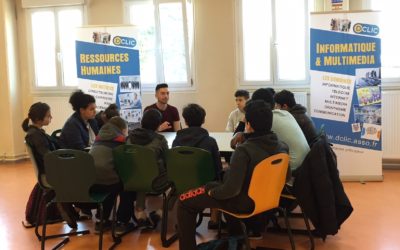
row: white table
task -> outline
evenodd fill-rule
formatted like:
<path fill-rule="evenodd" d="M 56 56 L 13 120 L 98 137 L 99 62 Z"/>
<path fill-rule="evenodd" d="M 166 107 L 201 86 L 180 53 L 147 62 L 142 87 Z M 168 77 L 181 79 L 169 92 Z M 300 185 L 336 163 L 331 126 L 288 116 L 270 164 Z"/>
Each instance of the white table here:
<path fill-rule="evenodd" d="M 230 146 L 230 142 L 232 138 L 233 134 L 234 133 L 228 132 L 210 132 L 209 135 L 214 138 L 217 142 L 218 146 L 220 152 L 233 152 L 233 150 Z M 169 149 L 170 148 L 172 147 L 173 140 L 174 140 L 176 136 L 176 132 L 161 132 L 160 134 L 164 135 L 168 142 Z"/>

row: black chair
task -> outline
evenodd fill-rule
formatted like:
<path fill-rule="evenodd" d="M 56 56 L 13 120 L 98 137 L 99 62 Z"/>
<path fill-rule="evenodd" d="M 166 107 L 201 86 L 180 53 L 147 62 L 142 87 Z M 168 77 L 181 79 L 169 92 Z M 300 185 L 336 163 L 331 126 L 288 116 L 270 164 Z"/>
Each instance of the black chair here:
<path fill-rule="evenodd" d="M 163 206 L 163 213 L 161 233 L 161 239 L 163 247 L 169 247 L 172 243 L 178 239 L 177 233 L 173 234 L 171 237 L 167 238 L 168 215 L 169 205 L 178 196 L 186 191 L 203 185 L 215 179 L 215 168 L 211 153 L 205 150 L 198 148 L 184 146 L 180 146 L 168 150 L 166 154 L 166 160 L 168 180 L 172 183 L 172 189 L 167 196 L 164 197 Z M 200 213 L 198 219 L 197 226 L 201 224 L 203 216 L 210 214 Z"/>
<path fill-rule="evenodd" d="M 45 205 L 47 211 L 47 205 L 51 200 L 54 196 L 54 190 L 52 186 L 48 183 L 46 174 L 38 167 L 36 159 L 33 153 L 35 149 L 27 142 L 25 142 L 26 148 L 29 156 L 31 160 L 36 177 L 39 185 L 43 192 L 43 196 L 40 203 L 35 203 L 35 211 L 38 211 L 35 226 L 35 233 L 39 241 L 41 241 L 42 249 L 44 249 L 44 244 L 45 240 L 55 238 L 62 237 L 66 237 L 52 249 L 56 249 L 64 245 L 69 242 L 69 238 L 65 236 L 81 235 L 88 234 L 90 230 L 74 231 L 68 233 L 48 235 L 41 234 L 39 233 L 40 219 L 40 211 L 42 211 Z M 48 218 L 44 217 L 44 222 L 47 223 L 47 219 Z"/>
<path fill-rule="evenodd" d="M 95 170 L 94 161 L 91 155 L 83 151 L 67 149 L 61 149 L 49 153 L 45 155 L 44 160 L 45 170 L 48 182 L 55 191 L 55 198 L 47 204 L 54 202 L 81 203 L 97 203 L 100 217 L 99 249 L 102 249 L 103 231 L 103 208 L 102 203 L 109 194 L 110 193 L 95 193 L 90 191 L 90 187 L 95 183 Z M 43 231 L 42 235 L 46 238 L 46 220 L 44 220 L 42 231 Z M 44 240 L 42 240 L 42 249 L 44 249 Z"/>

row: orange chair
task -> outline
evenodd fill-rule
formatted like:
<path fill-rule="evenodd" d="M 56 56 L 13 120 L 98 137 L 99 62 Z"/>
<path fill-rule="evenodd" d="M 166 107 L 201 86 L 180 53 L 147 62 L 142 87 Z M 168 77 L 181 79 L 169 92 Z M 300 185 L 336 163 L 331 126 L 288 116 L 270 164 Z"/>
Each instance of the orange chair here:
<path fill-rule="evenodd" d="M 280 153 L 269 157 L 260 162 L 254 169 L 251 179 L 248 191 L 248 195 L 254 202 L 255 206 L 253 211 L 248 214 L 237 214 L 222 210 L 221 211 L 239 219 L 248 218 L 261 213 L 274 209 L 276 209 L 282 212 L 285 218 L 285 222 L 291 244 L 292 249 L 296 249 L 285 209 L 279 207 L 279 202 L 282 190 L 285 184 L 287 169 L 288 171 L 289 155 L 284 153 Z M 243 233 L 245 237 L 246 249 L 251 250 L 244 222 L 240 220 Z"/>

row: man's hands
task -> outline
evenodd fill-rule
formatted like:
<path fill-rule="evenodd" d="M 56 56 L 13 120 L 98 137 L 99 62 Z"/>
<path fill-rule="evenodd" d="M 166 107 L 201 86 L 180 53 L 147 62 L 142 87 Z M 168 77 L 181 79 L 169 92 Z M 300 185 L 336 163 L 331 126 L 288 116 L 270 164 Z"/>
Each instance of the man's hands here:
<path fill-rule="evenodd" d="M 161 132 L 163 131 L 171 128 L 171 124 L 167 121 L 163 122 L 158 128 L 158 131 Z"/>

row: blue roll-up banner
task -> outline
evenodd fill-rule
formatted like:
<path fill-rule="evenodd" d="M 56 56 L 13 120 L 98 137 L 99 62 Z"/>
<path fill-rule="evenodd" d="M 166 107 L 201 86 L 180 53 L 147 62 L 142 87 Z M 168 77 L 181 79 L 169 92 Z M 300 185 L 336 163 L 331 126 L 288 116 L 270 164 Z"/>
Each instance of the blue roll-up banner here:
<path fill-rule="evenodd" d="M 77 74 L 79 82 L 79 88 L 95 97 L 98 110 L 103 110 L 113 103 L 116 103 L 120 109 L 120 115 L 128 122 L 130 130 L 136 127 L 140 124 L 142 114 L 142 105 L 139 56 L 139 51 L 137 45 L 137 38 L 135 28 L 132 26 L 108 27 L 88 27 L 78 28 L 76 44 L 76 54 Z"/>
<path fill-rule="evenodd" d="M 311 103 L 311 116 L 317 127 L 324 129 L 330 142 L 334 145 L 334 149 L 338 157 L 338 165 L 342 179 L 357 180 L 382 180 L 382 139 L 381 98 L 381 61 L 380 57 L 381 51 L 380 27 L 378 22 L 379 12 L 334 12 L 332 13 L 315 13 L 311 14 L 310 47 Z"/>

